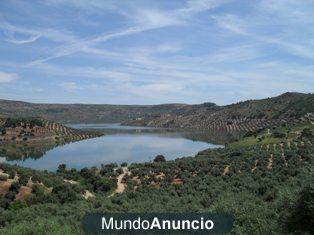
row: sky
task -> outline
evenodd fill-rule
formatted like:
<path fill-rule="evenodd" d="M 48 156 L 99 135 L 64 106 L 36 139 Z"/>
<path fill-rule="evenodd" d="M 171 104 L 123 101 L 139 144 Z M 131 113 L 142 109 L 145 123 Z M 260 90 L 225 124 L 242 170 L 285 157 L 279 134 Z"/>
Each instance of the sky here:
<path fill-rule="evenodd" d="M 314 1 L 308 0 L 129 0 L 55 0 L 27 1 L 7 0 L 0 2 L 0 99 L 20 100 L 41 103 L 91 103 L 124 104 L 194 103 L 213 102 L 222 105 L 249 99 L 257 99 L 275 96 L 288 91 L 314 93 Z"/>

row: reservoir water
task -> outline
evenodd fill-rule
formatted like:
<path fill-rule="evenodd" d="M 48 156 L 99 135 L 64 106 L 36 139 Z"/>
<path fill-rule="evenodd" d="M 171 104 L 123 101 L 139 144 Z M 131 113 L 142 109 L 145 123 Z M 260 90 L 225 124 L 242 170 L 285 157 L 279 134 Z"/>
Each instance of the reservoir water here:
<path fill-rule="evenodd" d="M 104 136 L 80 141 L 59 146 L 46 147 L 42 146 L 43 151 L 36 152 L 35 146 L 34 153 L 31 152 L 24 156 L 4 156 L 0 157 L 0 161 L 43 170 L 55 170 L 59 164 L 66 164 L 68 168 L 75 168 L 79 169 L 85 167 L 100 166 L 100 165 L 114 162 L 119 163 L 125 162 L 130 163 L 148 162 L 153 160 L 156 155 L 160 154 L 164 155 L 167 160 L 170 160 L 186 156 L 193 156 L 200 151 L 209 148 L 214 148 L 222 146 L 210 143 L 204 138 L 200 138 L 199 134 L 195 132 L 188 132 L 140 127 L 121 126 L 118 124 L 77 124 L 68 126 L 75 128 L 97 129 L 99 131 L 103 131 Z"/>

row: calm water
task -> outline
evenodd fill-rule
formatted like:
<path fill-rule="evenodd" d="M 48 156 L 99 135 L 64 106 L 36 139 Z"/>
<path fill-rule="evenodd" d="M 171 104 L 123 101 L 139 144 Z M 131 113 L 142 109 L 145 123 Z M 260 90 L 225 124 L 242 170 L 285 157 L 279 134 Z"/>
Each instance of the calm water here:
<path fill-rule="evenodd" d="M 198 152 L 207 148 L 214 148 L 220 146 L 203 141 L 195 140 L 197 135 L 189 135 L 175 131 L 170 131 L 152 128 L 142 128 L 121 126 L 117 124 L 90 124 L 84 125 L 81 124 L 77 125 L 68 125 L 77 128 L 85 128 L 103 130 L 105 135 L 101 137 L 90 139 L 55 147 L 45 152 L 39 157 L 35 157 L 30 154 L 22 160 L 10 160 L 9 162 L 28 167 L 39 169 L 55 170 L 59 164 L 65 163 L 68 168 L 79 168 L 97 166 L 108 163 L 115 162 L 119 163 L 126 162 L 130 163 L 135 162 L 145 162 L 152 161 L 156 155 L 161 154 L 165 156 L 167 160 L 185 156 L 193 156 Z M 0 158 L 0 161 L 7 161 L 9 158 Z"/>

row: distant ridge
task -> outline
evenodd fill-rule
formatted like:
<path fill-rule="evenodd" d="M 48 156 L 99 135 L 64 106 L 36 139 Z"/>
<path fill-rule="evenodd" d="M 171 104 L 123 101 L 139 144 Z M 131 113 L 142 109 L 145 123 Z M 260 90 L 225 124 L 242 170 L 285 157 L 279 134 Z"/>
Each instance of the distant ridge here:
<path fill-rule="evenodd" d="M 157 116 L 166 113 L 180 113 L 193 107 L 193 105 L 179 104 L 144 105 L 121 105 L 99 104 L 48 104 L 32 103 L 21 101 L 4 100 L 0 98 L 0 117 L 38 117 L 62 123 L 94 123 L 117 122 L 121 122 L 138 118 Z"/>
<path fill-rule="evenodd" d="M 196 105 L 180 104 L 140 105 L 77 104 L 37 104 L 19 101 L 0 100 L 0 116 L 5 117 L 41 117 L 53 121 L 64 123 L 93 123 L 116 122 L 122 122 L 129 125 L 137 125 L 178 128 L 191 128 L 221 130 L 230 132 L 235 131 L 251 131 L 271 125 L 277 125 L 282 123 L 294 121 L 310 113 L 314 113 L 314 95 L 292 92 L 288 92 L 276 97 L 257 100 L 249 100 L 223 106 L 219 106 L 213 103 L 208 102 Z"/>

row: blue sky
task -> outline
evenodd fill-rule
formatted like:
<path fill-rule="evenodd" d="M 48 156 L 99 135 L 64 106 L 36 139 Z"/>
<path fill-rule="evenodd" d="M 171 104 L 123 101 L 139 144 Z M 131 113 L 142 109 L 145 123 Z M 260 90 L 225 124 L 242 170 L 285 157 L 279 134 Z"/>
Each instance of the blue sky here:
<path fill-rule="evenodd" d="M 132 0 L 99 1 L 93 0 L 58 0 L 24 1 L 9 0 L 0 2 L 0 98 L 36 102 L 63 103 L 157 104 L 162 103 L 191 103 L 214 102 L 218 104 L 226 104 L 248 99 L 261 98 L 278 95 L 287 91 L 294 91 L 310 93 L 314 91 L 314 2 L 305 0 L 180 0 Z"/>

